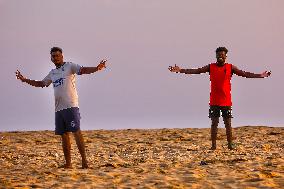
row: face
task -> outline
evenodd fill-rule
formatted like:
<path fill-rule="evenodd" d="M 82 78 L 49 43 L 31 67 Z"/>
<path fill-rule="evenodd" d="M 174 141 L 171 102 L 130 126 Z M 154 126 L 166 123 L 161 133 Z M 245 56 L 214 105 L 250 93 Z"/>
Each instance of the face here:
<path fill-rule="evenodd" d="M 59 51 L 54 51 L 56 52 L 52 52 L 51 55 L 51 61 L 57 66 L 59 66 L 63 64 L 63 54 Z"/>
<path fill-rule="evenodd" d="M 226 60 L 227 56 L 225 52 L 226 51 L 220 51 L 216 53 L 216 54 L 217 63 L 220 65 L 224 65 Z"/>

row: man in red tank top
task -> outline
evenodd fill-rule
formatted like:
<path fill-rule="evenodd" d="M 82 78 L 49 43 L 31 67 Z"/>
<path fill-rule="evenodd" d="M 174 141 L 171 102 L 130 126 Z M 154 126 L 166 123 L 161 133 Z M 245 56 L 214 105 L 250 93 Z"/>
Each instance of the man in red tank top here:
<path fill-rule="evenodd" d="M 211 86 L 210 99 L 209 118 L 211 118 L 211 135 L 212 145 L 211 149 L 214 150 L 216 149 L 217 129 L 219 122 L 220 113 L 221 111 L 226 130 L 227 139 L 228 143 L 228 148 L 233 150 L 232 141 L 232 133 L 231 120 L 232 116 L 231 109 L 232 111 L 231 90 L 231 78 L 233 74 L 244 77 L 249 78 L 264 78 L 270 76 L 271 72 L 266 71 L 260 74 L 253 73 L 244 71 L 239 69 L 235 66 L 226 62 L 227 54 L 228 50 L 224 47 L 218 47 L 216 50 L 216 56 L 217 62 L 209 64 L 203 67 L 195 69 L 182 69 L 177 66 L 170 66 L 169 69 L 172 72 L 188 74 L 199 74 L 209 72 L 210 76 Z"/>

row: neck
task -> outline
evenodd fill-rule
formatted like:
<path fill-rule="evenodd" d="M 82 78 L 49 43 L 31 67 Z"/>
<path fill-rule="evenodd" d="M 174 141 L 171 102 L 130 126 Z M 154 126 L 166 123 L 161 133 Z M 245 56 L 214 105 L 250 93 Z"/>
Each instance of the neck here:
<path fill-rule="evenodd" d="M 64 62 L 63 62 L 59 64 L 55 64 L 55 65 L 57 69 L 61 67 L 63 64 L 64 66 Z"/>
<path fill-rule="evenodd" d="M 216 62 L 217 66 L 223 66 L 225 63 L 226 62 L 222 63 L 217 62 L 217 64 Z"/>

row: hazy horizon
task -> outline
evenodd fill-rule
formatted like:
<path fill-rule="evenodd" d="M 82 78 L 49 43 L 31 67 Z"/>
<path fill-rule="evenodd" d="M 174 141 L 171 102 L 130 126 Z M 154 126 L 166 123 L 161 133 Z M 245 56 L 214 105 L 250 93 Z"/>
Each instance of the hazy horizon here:
<path fill-rule="evenodd" d="M 176 64 L 183 68 L 198 68 L 215 61 L 215 49 L 220 46 L 228 47 L 228 61 L 243 70 L 258 73 L 268 70 L 272 71 L 271 77 L 263 79 L 248 79 L 233 75 L 232 82 L 233 118 L 232 127 L 247 125 L 261 125 L 277 127 L 284 126 L 284 107 L 282 99 L 284 94 L 282 71 L 284 67 L 282 61 L 284 45 L 283 7 L 284 1 L 252 0 L 244 2 L 220 0 L 214 1 L 207 0 L 193 1 L 182 0 L 178 1 L 160 0 L 151 1 L 125 0 L 102 0 L 98 1 L 84 0 L 41 1 L 33 0 L 20 1 L 14 0 L 0 0 L 0 21 L 1 25 L 0 36 L 0 62 L 3 69 L 0 78 L 1 96 L 0 131 L 35 130 L 54 130 L 54 99 L 52 86 L 43 89 L 33 87 L 16 80 L 14 72 L 18 69 L 29 79 L 42 80 L 54 66 L 50 59 L 50 47 L 57 46 L 63 48 L 65 60 L 85 66 L 96 66 L 102 58 L 108 59 L 106 70 L 90 75 L 76 76 L 82 130 L 142 128 L 184 128 L 188 127 L 209 128 L 211 122 L 208 116 L 210 85 L 209 74 L 193 75 L 175 74 L 168 71 L 168 66 Z M 221 117 L 219 127 L 224 127 Z"/>

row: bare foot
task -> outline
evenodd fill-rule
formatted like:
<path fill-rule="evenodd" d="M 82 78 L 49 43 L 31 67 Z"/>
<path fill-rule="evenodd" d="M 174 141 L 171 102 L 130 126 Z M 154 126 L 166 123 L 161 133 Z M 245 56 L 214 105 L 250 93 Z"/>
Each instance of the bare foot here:
<path fill-rule="evenodd" d="M 236 149 L 236 145 L 233 143 L 229 143 L 228 145 L 228 149 L 232 150 Z"/>
<path fill-rule="evenodd" d="M 80 168 L 85 169 L 89 168 L 88 164 L 86 163 L 82 163 L 82 167 Z"/>
<path fill-rule="evenodd" d="M 73 167 L 70 165 L 65 164 L 58 167 L 58 168 L 71 169 Z"/>
<path fill-rule="evenodd" d="M 230 150 L 234 150 L 235 148 L 233 146 L 229 145 L 228 148 Z"/>
<path fill-rule="evenodd" d="M 216 150 L 216 147 L 213 147 L 213 146 L 209 149 L 212 150 Z"/>
<path fill-rule="evenodd" d="M 88 169 L 90 167 L 87 165 L 82 165 L 82 167 L 80 168 L 84 169 Z"/>

